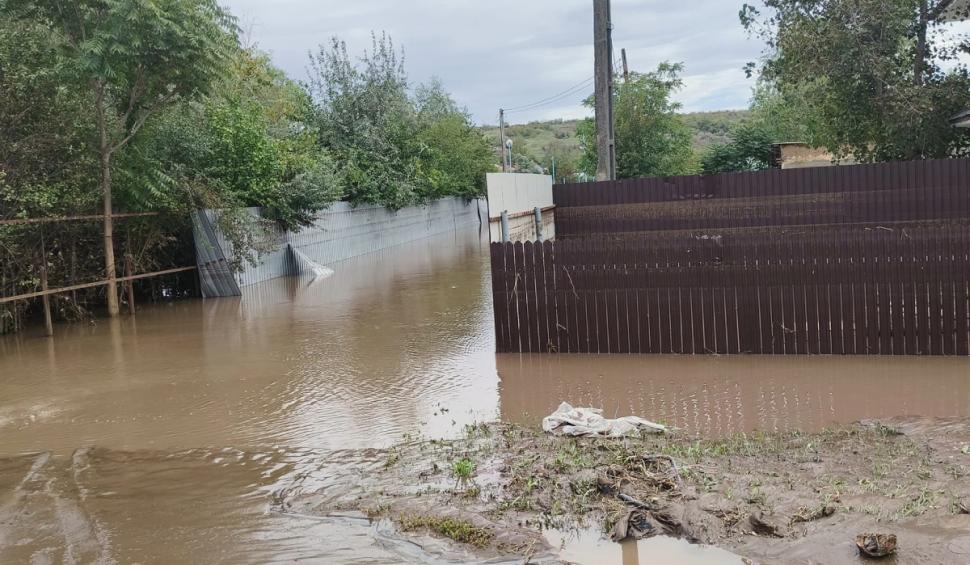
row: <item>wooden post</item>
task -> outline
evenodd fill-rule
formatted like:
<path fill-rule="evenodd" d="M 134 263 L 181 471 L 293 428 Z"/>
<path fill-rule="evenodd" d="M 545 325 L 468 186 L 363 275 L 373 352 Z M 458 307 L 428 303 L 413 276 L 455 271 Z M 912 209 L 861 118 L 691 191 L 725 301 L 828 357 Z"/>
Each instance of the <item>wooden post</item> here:
<path fill-rule="evenodd" d="M 598 181 L 615 180 L 615 146 L 613 128 L 613 61 L 611 13 L 610 0 L 594 0 L 594 54 L 595 86 L 595 118 L 597 133 L 597 152 L 598 160 L 596 177 Z"/>
<path fill-rule="evenodd" d="M 46 292 L 48 289 L 48 283 L 47 262 L 45 240 L 42 232 L 41 237 L 41 254 L 40 275 L 41 289 Z M 42 298 L 45 326 L 45 334 L 48 338 L 53 336 L 53 331 L 52 318 L 49 295 L 45 294 Z"/>
<path fill-rule="evenodd" d="M 127 297 L 129 312 L 132 315 L 136 314 L 135 313 L 134 281 L 130 278 L 133 274 L 133 259 L 129 251 L 125 253 L 125 276 L 127 279 L 125 285 Z"/>
<path fill-rule="evenodd" d="M 505 132 L 504 109 L 500 109 L 499 117 L 500 119 L 500 140 L 502 163 L 502 172 L 508 172 L 508 166 L 507 164 L 508 160 L 506 144 Z"/>

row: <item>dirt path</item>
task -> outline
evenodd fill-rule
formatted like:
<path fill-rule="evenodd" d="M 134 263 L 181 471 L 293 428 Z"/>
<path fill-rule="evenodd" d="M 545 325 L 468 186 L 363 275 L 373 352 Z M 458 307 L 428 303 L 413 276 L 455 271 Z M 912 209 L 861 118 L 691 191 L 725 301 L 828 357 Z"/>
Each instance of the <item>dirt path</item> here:
<path fill-rule="evenodd" d="M 468 427 L 465 439 L 454 441 L 410 441 L 369 458 L 374 462 L 353 472 L 355 480 L 321 483 L 310 474 L 279 497 L 280 510 L 317 515 L 360 511 L 373 519 L 388 519 L 417 542 L 450 538 L 453 551 L 483 559 L 495 558 L 555 562 L 557 554 L 539 531 L 597 526 L 608 536 L 638 505 L 642 510 L 632 521 L 649 535 L 669 535 L 724 548 L 757 563 L 854 563 L 860 559 L 852 538 L 862 531 L 897 534 L 899 550 L 890 563 L 970 563 L 970 420 L 901 419 L 858 424 L 813 434 L 744 434 L 718 440 L 699 440 L 674 434 L 622 440 L 559 439 L 513 425 L 493 424 Z"/>

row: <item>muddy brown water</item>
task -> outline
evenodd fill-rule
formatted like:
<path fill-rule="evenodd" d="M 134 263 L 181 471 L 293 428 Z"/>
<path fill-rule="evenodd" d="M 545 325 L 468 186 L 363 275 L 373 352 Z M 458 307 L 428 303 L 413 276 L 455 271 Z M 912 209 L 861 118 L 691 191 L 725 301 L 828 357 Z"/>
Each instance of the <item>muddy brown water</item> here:
<path fill-rule="evenodd" d="M 381 524 L 346 515 L 325 519 L 286 515 L 273 511 L 276 495 L 322 462 L 332 466 L 328 482 L 354 481 L 350 463 L 368 457 L 366 448 L 389 446 L 405 436 L 447 437 L 460 434 L 465 424 L 497 417 L 533 426 L 561 401 L 603 407 L 608 414 L 638 414 L 701 434 L 716 435 L 754 429 L 811 429 L 861 418 L 915 414 L 970 416 L 970 361 L 957 359 L 587 357 L 495 356 L 486 243 L 472 233 L 431 239 L 336 265 L 334 277 L 314 283 L 298 279 L 275 280 L 247 290 L 244 298 L 185 302 L 143 308 L 137 317 L 58 327 L 53 341 L 30 332 L 0 339 L 0 563 L 258 563 L 300 560 L 325 563 L 397 563 L 438 559 Z M 582 562 L 628 562 L 635 548 L 641 562 L 732 562 L 722 554 L 660 540 L 622 549 L 589 534 L 564 544 L 562 557 Z"/>

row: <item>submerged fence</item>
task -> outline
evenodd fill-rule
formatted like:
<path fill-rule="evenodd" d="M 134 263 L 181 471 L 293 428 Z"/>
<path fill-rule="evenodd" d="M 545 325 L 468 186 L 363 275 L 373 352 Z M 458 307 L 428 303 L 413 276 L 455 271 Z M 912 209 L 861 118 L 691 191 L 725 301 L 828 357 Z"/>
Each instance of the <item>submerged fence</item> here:
<path fill-rule="evenodd" d="M 198 211 L 193 217 L 196 253 L 204 297 L 239 296 L 243 287 L 280 277 L 300 274 L 300 269 L 290 249 L 296 250 L 311 260 L 325 265 L 447 232 L 479 228 L 488 220 L 484 201 L 476 199 L 444 198 L 424 204 L 395 210 L 373 205 L 353 206 L 345 202 L 336 203 L 318 213 L 312 225 L 295 232 L 268 231 L 261 246 L 265 248 L 253 263 L 247 262 L 235 252 L 231 243 L 219 227 L 219 212 L 211 210 Z M 251 208 L 246 211 L 256 219 L 262 215 L 261 209 Z M 235 272 L 232 266 L 237 263 L 241 269 Z"/>
<path fill-rule="evenodd" d="M 492 244 L 493 289 L 498 350 L 504 352 L 655 353 L 700 354 L 708 353 L 933 355 L 970 355 L 968 284 L 970 280 L 970 160 L 948 160 L 621 182 L 563 186 L 556 189 L 558 241 L 541 244 Z"/>

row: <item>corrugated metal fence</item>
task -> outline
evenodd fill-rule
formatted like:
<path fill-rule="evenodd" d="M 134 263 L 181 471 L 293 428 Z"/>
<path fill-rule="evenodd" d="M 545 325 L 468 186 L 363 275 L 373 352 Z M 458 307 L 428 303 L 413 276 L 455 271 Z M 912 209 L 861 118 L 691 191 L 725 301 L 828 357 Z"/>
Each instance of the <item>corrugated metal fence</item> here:
<path fill-rule="evenodd" d="M 280 277 L 300 274 L 298 267 L 289 249 L 296 249 L 315 262 L 326 265 L 438 234 L 465 229 L 477 229 L 487 221 L 485 201 L 445 198 L 422 205 L 393 210 L 378 206 L 353 206 L 345 202 L 336 203 L 318 214 L 312 226 L 296 232 L 273 231 L 267 234 L 269 251 L 259 256 L 255 264 L 243 262 L 242 270 L 234 273 L 229 267 L 236 255 L 230 242 L 218 228 L 218 211 L 206 210 L 197 212 L 194 218 L 195 243 L 204 297 L 237 296 L 243 287 Z M 257 217 L 263 213 L 257 208 L 250 208 L 247 212 Z"/>
<path fill-rule="evenodd" d="M 498 349 L 503 352 L 853 354 L 908 355 L 970 355 L 968 288 L 970 277 L 970 161 L 961 159 L 692 177 L 568 185 L 556 188 L 558 241 L 541 244 L 492 244 L 493 285 Z"/>

